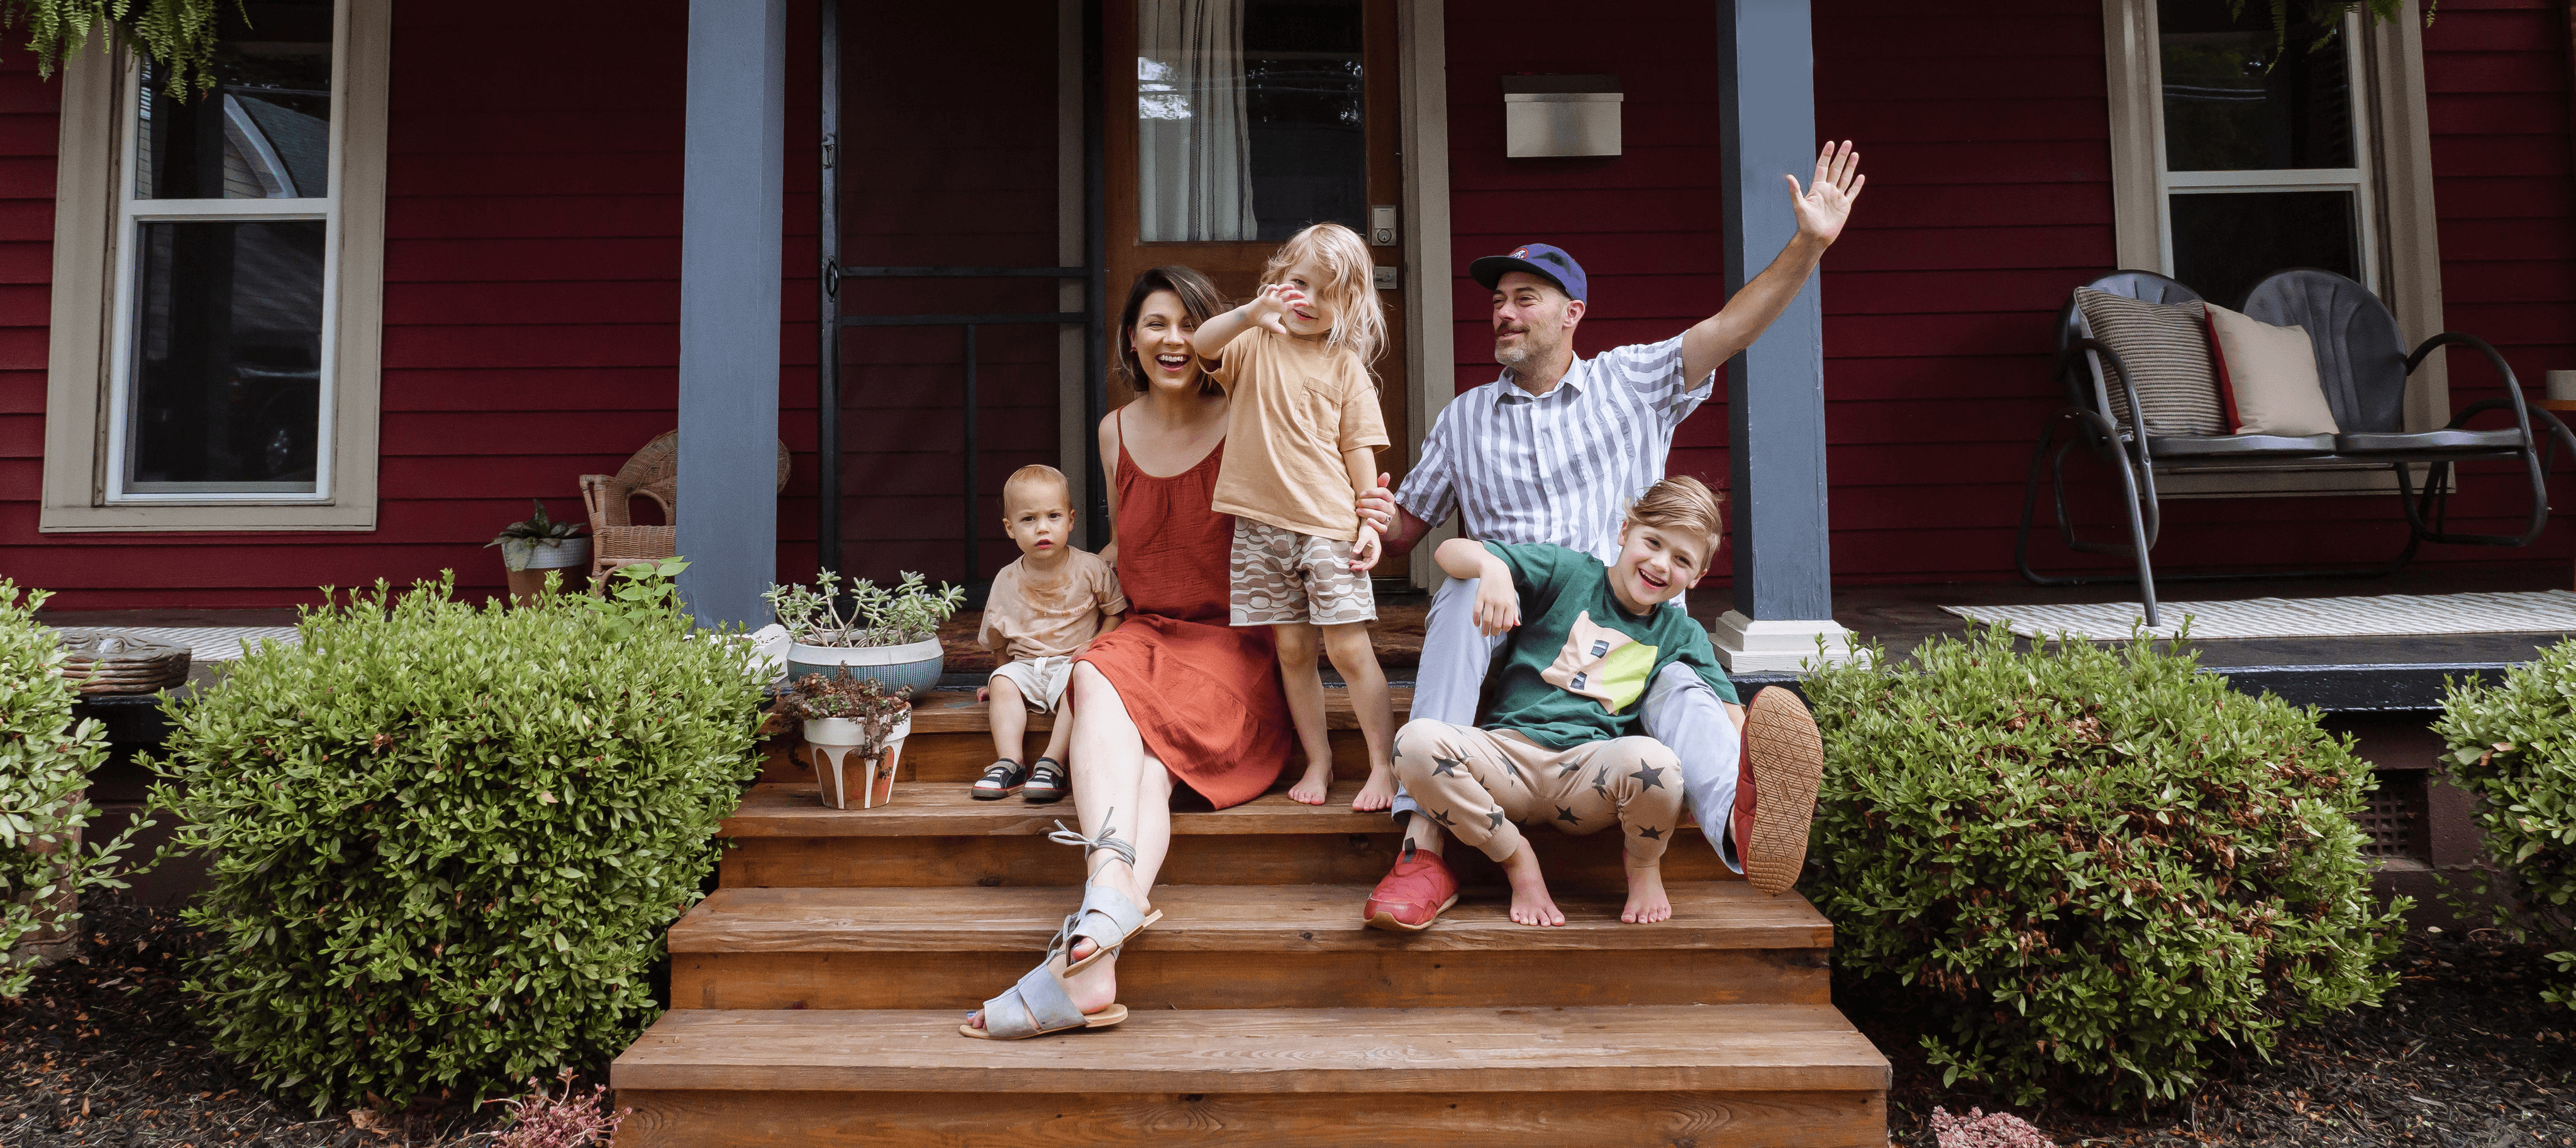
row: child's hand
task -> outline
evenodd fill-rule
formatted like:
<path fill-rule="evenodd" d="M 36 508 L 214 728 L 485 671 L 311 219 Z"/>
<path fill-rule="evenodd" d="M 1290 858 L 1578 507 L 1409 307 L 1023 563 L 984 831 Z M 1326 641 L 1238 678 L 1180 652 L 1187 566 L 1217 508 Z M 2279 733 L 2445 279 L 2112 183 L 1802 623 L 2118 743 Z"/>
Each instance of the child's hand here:
<path fill-rule="evenodd" d="M 977 703 L 985 703 L 989 701 L 990 695 L 990 686 L 978 687 L 975 699 Z"/>
<path fill-rule="evenodd" d="M 1253 300 L 1245 305 L 1247 316 L 1252 322 L 1284 337 L 1289 334 L 1285 325 L 1285 318 L 1292 307 L 1307 301 L 1304 293 L 1287 284 L 1272 284 L 1263 288 Z"/>
<path fill-rule="evenodd" d="M 1487 636 L 1499 636 L 1519 625 L 1521 620 L 1517 593 L 1508 570 L 1498 561 L 1489 558 L 1480 579 L 1473 617 L 1481 633 Z"/>
<path fill-rule="evenodd" d="M 1380 560 L 1383 550 L 1379 534 L 1374 526 L 1364 522 L 1359 528 L 1359 536 L 1354 546 L 1354 556 L 1349 567 L 1356 572 L 1370 571 Z"/>

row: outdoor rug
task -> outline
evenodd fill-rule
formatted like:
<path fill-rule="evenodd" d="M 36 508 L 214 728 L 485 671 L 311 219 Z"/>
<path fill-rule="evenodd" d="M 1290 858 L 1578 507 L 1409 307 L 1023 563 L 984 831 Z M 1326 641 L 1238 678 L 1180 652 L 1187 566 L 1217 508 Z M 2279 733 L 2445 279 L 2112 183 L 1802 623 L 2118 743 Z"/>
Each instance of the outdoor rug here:
<path fill-rule="evenodd" d="M 247 642 L 254 650 L 263 638 L 290 645 L 299 641 L 298 631 L 292 626 L 165 627 L 134 626 L 73 626 L 144 638 L 190 648 L 192 663 L 238 660 L 244 655 L 243 646 Z"/>
<path fill-rule="evenodd" d="M 2576 592 L 2553 590 L 2531 592 L 2400 595 L 2159 603 L 2162 625 L 2146 632 L 2157 637 L 2173 637 L 2187 617 L 2193 639 L 2316 638 L 2559 632 L 2576 631 Z M 2003 625 L 2026 637 L 2072 636 L 2095 640 L 2124 640 L 2143 619 L 2142 607 L 2136 602 L 2049 605 L 1943 606 L 1943 610 L 1976 621 Z"/>

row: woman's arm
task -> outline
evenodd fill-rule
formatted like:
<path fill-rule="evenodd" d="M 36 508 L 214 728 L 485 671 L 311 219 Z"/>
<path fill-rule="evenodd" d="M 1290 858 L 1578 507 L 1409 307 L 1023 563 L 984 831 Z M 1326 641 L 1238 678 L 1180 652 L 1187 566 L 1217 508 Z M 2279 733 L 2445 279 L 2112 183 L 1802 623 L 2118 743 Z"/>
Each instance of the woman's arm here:
<path fill-rule="evenodd" d="M 1116 485 L 1114 477 L 1121 444 L 1118 417 L 1114 411 L 1100 421 L 1097 434 L 1101 459 L 1110 477 L 1102 489 L 1109 521 L 1103 527 L 1112 533 L 1111 540 L 1098 551 L 1099 556 L 1114 569 L 1116 565 L 1117 539 L 1115 535 L 1116 509 Z"/>

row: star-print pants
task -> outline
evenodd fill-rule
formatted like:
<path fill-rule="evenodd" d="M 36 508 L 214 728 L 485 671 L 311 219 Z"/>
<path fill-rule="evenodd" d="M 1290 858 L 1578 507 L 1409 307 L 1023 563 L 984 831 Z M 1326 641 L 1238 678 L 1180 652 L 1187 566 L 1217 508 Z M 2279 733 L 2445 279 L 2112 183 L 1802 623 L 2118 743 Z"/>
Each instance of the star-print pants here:
<path fill-rule="evenodd" d="M 1518 851 L 1526 829 L 1545 822 L 1570 835 L 1589 834 L 1616 822 L 1624 827 L 1627 856 L 1643 864 L 1657 861 L 1681 819 L 1685 802 L 1680 768 L 1673 752 L 1651 737 L 1631 736 L 1551 750 L 1509 730 L 1487 730 L 1428 720 L 1406 723 L 1395 739 L 1394 770 L 1427 817 L 1431 816 L 1455 837 L 1500 862 Z"/>

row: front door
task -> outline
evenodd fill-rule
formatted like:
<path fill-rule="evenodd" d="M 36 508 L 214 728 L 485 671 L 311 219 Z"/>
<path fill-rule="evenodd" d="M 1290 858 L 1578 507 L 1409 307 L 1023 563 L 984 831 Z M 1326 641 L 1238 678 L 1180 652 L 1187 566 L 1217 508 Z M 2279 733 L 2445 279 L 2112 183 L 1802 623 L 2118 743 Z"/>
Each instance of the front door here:
<path fill-rule="evenodd" d="M 1397 0 L 1110 0 L 1104 5 L 1108 298 L 1113 318 L 1135 276 L 1149 267 L 1180 263 L 1206 274 L 1231 302 L 1249 298 L 1270 253 L 1312 222 L 1340 222 L 1367 238 L 1379 267 L 1399 267 L 1401 220 L 1387 218 L 1400 201 Z M 1383 290 L 1390 344 L 1375 365 L 1391 448 L 1379 454 L 1379 469 L 1401 475 L 1407 458 L 1403 290 Z M 1134 395 L 1113 380 L 1107 398 L 1113 408 Z"/>

